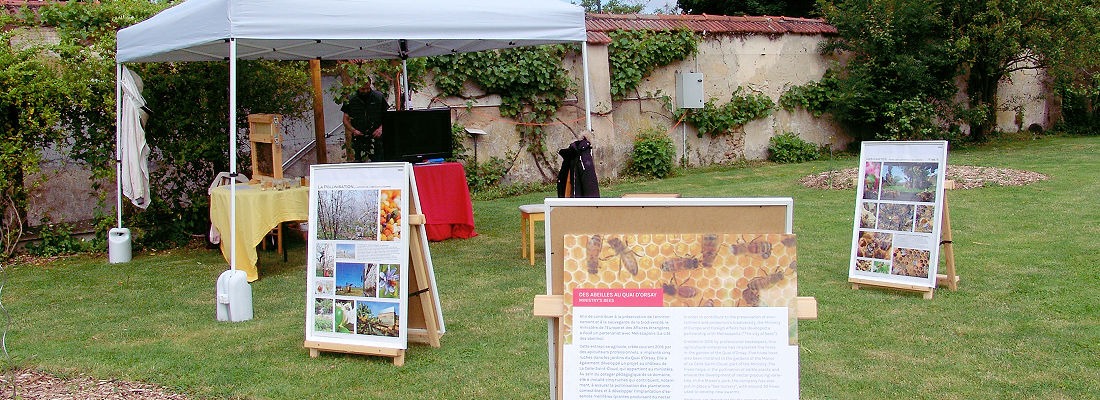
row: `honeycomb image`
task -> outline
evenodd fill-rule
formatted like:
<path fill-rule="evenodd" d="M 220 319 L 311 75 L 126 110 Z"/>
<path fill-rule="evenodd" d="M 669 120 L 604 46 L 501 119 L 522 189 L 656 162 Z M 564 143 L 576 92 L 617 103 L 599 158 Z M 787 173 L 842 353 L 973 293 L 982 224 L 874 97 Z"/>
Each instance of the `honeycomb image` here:
<path fill-rule="evenodd" d="M 766 306 L 788 307 L 792 337 L 795 333 L 797 285 L 796 242 L 794 234 L 628 234 L 599 233 L 564 235 L 563 298 L 566 306 L 563 320 L 566 343 L 571 343 L 570 330 L 573 290 L 581 288 L 616 289 L 662 289 L 664 307 L 721 307 Z"/>

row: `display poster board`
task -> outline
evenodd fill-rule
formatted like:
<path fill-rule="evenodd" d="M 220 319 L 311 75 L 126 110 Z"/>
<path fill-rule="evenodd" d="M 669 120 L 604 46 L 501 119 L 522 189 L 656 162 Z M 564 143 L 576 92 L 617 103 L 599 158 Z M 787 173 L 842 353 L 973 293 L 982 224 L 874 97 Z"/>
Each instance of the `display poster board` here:
<path fill-rule="evenodd" d="M 406 163 L 372 163 L 368 164 L 332 164 L 311 166 L 307 284 L 306 341 L 335 344 L 353 348 L 407 349 L 408 340 L 408 290 L 410 237 L 408 216 L 412 167 Z"/>
<path fill-rule="evenodd" d="M 849 274 L 849 280 L 907 289 L 935 288 L 940 244 L 948 145 L 947 141 L 862 142 Z"/>
<path fill-rule="evenodd" d="M 547 199 L 548 294 L 562 294 L 562 317 L 550 323 L 552 397 L 565 399 L 794 399 L 798 397 L 797 302 L 796 240 L 791 231 L 792 200 L 784 198 L 733 199 Z"/>

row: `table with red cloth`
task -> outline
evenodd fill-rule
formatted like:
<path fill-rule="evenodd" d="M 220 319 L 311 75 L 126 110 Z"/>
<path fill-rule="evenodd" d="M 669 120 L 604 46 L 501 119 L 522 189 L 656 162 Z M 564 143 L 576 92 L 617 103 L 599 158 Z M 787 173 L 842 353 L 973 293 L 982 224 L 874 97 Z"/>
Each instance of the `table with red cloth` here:
<path fill-rule="evenodd" d="M 417 165 L 413 167 L 422 214 L 424 214 L 427 237 L 429 241 L 440 241 L 452 238 L 470 238 L 476 236 L 471 200 L 464 169 L 460 163 L 454 162 Z"/>

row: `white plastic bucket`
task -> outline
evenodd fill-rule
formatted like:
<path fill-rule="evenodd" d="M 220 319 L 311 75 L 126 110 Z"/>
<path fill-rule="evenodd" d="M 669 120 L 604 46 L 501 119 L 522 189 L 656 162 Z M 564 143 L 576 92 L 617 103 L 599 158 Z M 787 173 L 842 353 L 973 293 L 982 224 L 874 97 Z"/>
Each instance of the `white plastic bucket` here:
<path fill-rule="evenodd" d="M 126 228 L 111 228 L 108 233 L 109 259 L 109 263 L 123 263 L 131 261 L 132 256 L 131 247 L 131 239 L 130 230 Z"/>

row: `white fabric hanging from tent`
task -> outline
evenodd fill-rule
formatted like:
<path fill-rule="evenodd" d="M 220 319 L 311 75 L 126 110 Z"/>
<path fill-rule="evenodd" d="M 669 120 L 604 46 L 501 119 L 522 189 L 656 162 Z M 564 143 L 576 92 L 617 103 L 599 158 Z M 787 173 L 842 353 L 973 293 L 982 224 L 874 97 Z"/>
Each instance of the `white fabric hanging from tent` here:
<path fill-rule="evenodd" d="M 149 116 L 143 109 L 146 103 L 141 94 L 142 86 L 140 77 L 135 73 L 123 67 L 121 77 L 121 99 L 118 132 L 120 164 L 120 178 L 122 194 L 129 198 L 134 205 L 143 209 L 147 208 L 151 201 L 149 179 L 148 158 L 150 150 L 145 137 L 144 122 Z"/>

